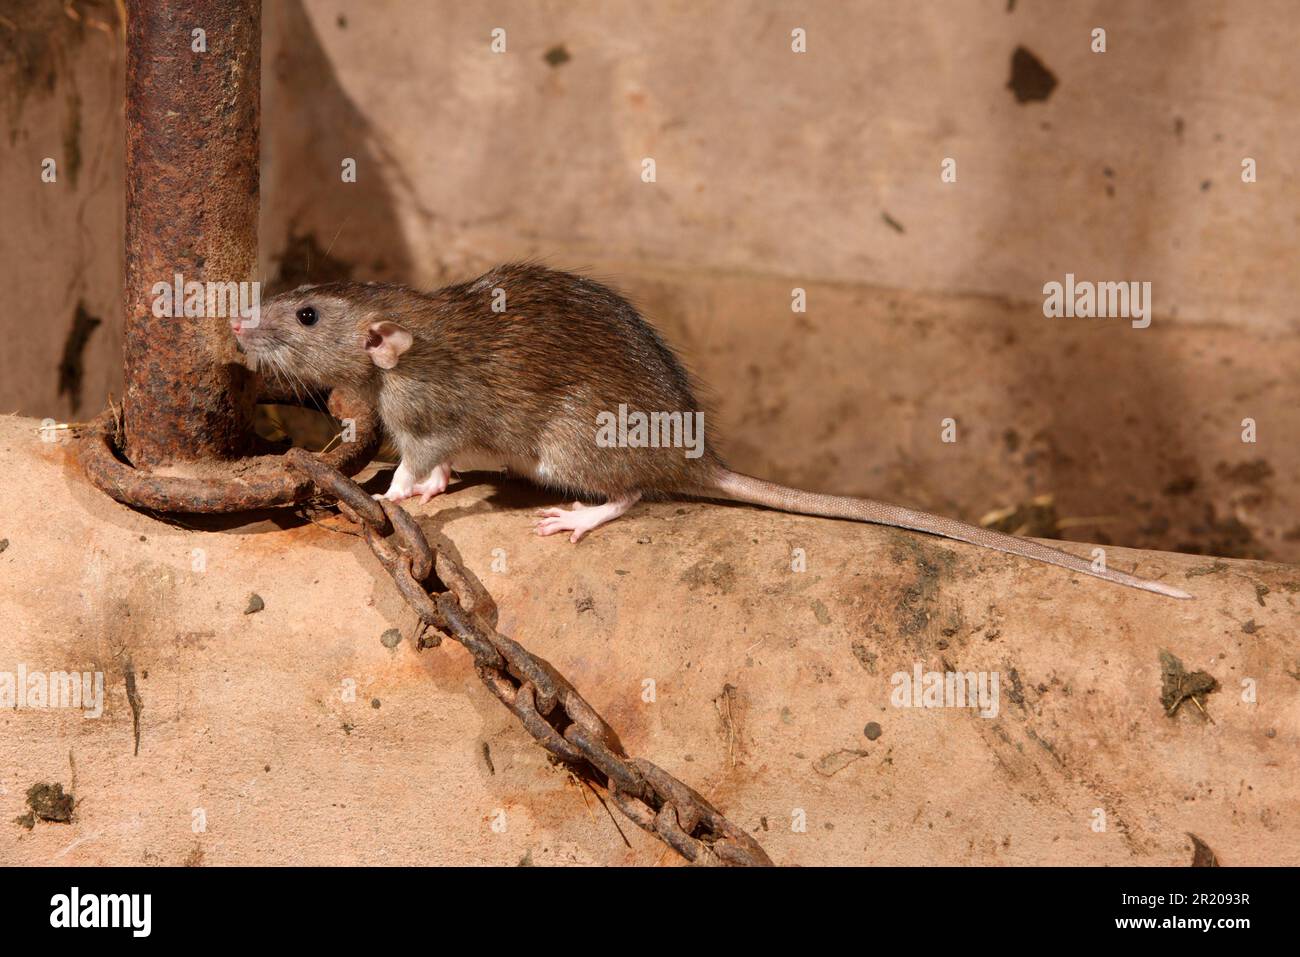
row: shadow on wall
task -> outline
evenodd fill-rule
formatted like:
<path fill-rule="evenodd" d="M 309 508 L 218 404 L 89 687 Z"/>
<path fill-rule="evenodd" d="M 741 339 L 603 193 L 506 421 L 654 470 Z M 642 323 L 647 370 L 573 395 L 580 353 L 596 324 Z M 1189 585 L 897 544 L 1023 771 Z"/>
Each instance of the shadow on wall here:
<path fill-rule="evenodd" d="M 1031 490 L 1087 510 L 1069 537 L 1108 544 L 1117 529 L 1124 544 L 1237 557 L 1268 558 L 1271 552 L 1234 513 L 1240 491 L 1213 479 L 1206 467 L 1231 444 L 1214 430 L 1231 426 L 1226 410 L 1211 423 L 1193 411 L 1206 402 L 1191 389 L 1187 336 L 1167 324 L 1172 316 L 1161 308 L 1157 284 L 1151 328 L 1133 328 L 1128 319 L 1043 318 L 1006 328 L 1003 346 L 981 357 L 982 374 L 1009 385 L 1003 407 L 987 420 L 1033 426 L 1026 436 L 990 427 L 980 436 L 989 456 L 1007 457 L 1029 481 Z M 1019 187 L 1039 175 L 1026 151 L 1003 150 L 1002 205 L 988 207 L 997 214 L 978 234 L 991 238 L 1012 234 L 1029 222 L 1078 214 L 1083 189 L 1104 192 L 1103 214 L 1113 235 L 1144 236 L 1146 246 L 1165 250 L 1160 224 L 1176 221 L 1158 208 L 1159 190 L 1125 175 L 1126 149 L 1117 141 L 1114 148 L 1076 157 L 1085 170 L 1062 185 L 1055 203 L 1043 203 L 1044 193 Z M 1009 77 L 1004 96 L 1016 106 L 993 112 L 1005 144 L 1053 134 L 1053 126 L 1066 126 L 1075 120 L 1059 96 L 1073 84 L 1096 84 L 1081 68 L 1076 54 L 1055 65 L 1046 52 L 1021 47 L 1015 16 L 1005 18 Z M 1164 170 L 1176 167 L 1175 154 L 1183 145 L 1184 119 L 1153 115 L 1140 170 Z M 1072 262 L 1090 258 L 1089 238 L 1080 231 L 1078 247 L 1043 251 L 1041 282 L 1064 282 Z M 1190 43 L 1185 27 L 1177 36 L 1163 31 L 1161 50 L 1171 74 L 1182 74 L 1177 61 L 1189 58 Z M 1105 54 L 1126 70 L 1125 60 L 1146 54 L 1120 47 Z M 1078 280 L 1128 282 L 1145 277 L 1126 275 L 1078 275 Z M 1042 287 L 1025 290 L 1025 299 L 1033 303 Z M 1128 99 L 1114 108 L 1135 108 Z"/>
<path fill-rule="evenodd" d="M 0 200 L 4 229 L 0 236 L 0 280 L 9 302 L 24 304 L 0 318 L 7 323 L 3 374 L 0 378 L 0 408 L 41 417 L 73 417 L 99 409 L 108 394 L 121 390 L 121 267 L 123 30 L 112 0 L 0 0 L 0 115 L 5 123 L 0 138 Z"/>
<path fill-rule="evenodd" d="M 339 280 L 409 280 L 413 256 L 402 232 L 400 209 L 422 209 L 379 135 L 341 85 L 316 29 L 348 29 L 343 14 L 313 23 L 300 0 L 289 0 L 264 7 L 263 60 L 261 265 L 268 295 L 303 284 Z M 344 180 L 345 162 L 356 167 L 355 181 Z"/>
<path fill-rule="evenodd" d="M 402 231 L 400 208 L 420 209 L 373 127 L 341 85 L 314 25 L 299 0 L 264 5 L 263 38 L 261 194 L 259 272 L 264 278 L 264 298 L 304 284 L 344 280 L 411 280 L 412 254 Z M 338 428 L 329 417 L 304 409 L 260 406 L 253 427 L 264 437 L 319 449 L 333 439 Z M 345 16 L 320 21 L 320 29 L 348 29 Z M 345 179 L 345 166 L 356 174 Z"/>

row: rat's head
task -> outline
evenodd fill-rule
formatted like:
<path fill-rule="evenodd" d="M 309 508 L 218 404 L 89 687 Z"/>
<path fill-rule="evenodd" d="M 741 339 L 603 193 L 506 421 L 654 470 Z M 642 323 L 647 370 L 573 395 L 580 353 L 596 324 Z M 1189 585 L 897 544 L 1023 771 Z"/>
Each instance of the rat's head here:
<path fill-rule="evenodd" d="M 394 368 L 414 341 L 410 331 L 394 318 L 399 314 L 387 288 L 357 283 L 333 283 L 303 287 L 273 297 L 262 304 L 256 322 L 235 319 L 230 323 L 237 342 L 252 369 L 311 386 L 363 385 L 384 370 Z"/>

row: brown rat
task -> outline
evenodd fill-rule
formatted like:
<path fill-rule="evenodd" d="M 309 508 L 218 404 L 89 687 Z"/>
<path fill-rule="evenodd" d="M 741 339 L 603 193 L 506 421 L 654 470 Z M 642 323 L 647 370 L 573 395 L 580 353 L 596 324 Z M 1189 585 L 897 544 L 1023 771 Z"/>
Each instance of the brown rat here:
<path fill-rule="evenodd" d="M 577 499 L 604 499 L 604 504 L 542 510 L 537 533 L 571 532 L 571 542 L 620 515 L 642 498 L 719 497 L 797 513 L 862 521 L 921 531 L 1054 564 L 1117 583 L 1178 598 L 1192 597 L 1173 587 L 1093 565 L 1085 559 L 1039 543 L 922 512 L 871 500 L 799 491 L 728 470 L 703 433 L 703 411 L 686 370 L 660 336 L 622 296 L 593 280 L 531 264 L 513 264 L 495 268 L 478 279 L 423 294 L 399 285 L 339 282 L 299 288 L 263 303 L 257 324 L 233 323 L 236 337 L 253 367 L 309 387 L 354 386 L 371 398 L 402 457 L 385 497 L 395 501 L 418 495 L 423 502 L 446 489 L 452 467 L 488 459 Z"/>

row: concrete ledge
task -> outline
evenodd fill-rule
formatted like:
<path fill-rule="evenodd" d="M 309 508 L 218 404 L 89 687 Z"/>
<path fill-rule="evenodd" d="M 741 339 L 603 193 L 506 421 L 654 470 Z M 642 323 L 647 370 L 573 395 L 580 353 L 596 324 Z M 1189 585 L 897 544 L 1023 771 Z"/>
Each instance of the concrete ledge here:
<path fill-rule="evenodd" d="M 428 530 L 445 532 L 500 605 L 499 629 L 550 660 L 618 730 L 630 752 L 655 761 L 703 793 L 782 864 L 1190 864 L 1193 832 L 1227 865 L 1300 863 L 1298 569 L 1265 563 L 1110 549 L 1111 565 L 1173 582 L 1198 596 L 1179 603 L 990 552 L 899 531 L 706 503 L 647 504 L 577 546 L 530 536 L 531 510 L 553 499 L 525 486 L 478 475 L 416 512 Z M 103 671 L 104 716 L 28 708 L 0 710 L 0 863 L 157 864 L 653 864 L 677 859 L 559 772 L 473 676 L 466 653 L 451 644 L 417 654 L 404 639 L 389 649 L 382 636 L 403 623 L 403 603 L 364 545 L 330 520 L 302 524 L 282 515 L 227 527 L 194 518 L 160 522 L 111 502 L 84 483 L 67 446 L 40 442 L 35 419 L 0 418 L 0 540 L 0 672 Z M 895 708 L 893 675 L 916 670 L 998 673 L 997 716 L 965 708 Z M 1162 705 L 1161 648 L 1218 679 L 1220 690 L 1183 705 L 1169 718 Z M 57 782 L 76 797 L 71 823 L 20 823 L 29 787 Z M 125 673 L 131 671 L 140 702 L 138 755 Z M 794 549 L 806 555 L 806 572 L 791 571 Z M 253 592 L 265 607 L 246 615 Z"/>

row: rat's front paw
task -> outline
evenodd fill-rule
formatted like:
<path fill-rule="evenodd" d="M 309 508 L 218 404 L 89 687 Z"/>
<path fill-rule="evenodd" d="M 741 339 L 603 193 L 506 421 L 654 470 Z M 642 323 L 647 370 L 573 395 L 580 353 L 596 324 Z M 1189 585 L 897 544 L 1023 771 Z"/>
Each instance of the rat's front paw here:
<path fill-rule="evenodd" d="M 400 502 L 406 499 L 413 497 L 414 489 L 410 486 L 400 486 L 396 483 L 392 483 L 387 491 L 383 493 L 376 493 L 372 497 L 377 500 L 387 500 L 393 502 Z"/>
<path fill-rule="evenodd" d="M 399 502 L 411 497 L 415 492 L 416 486 L 413 476 L 404 463 L 400 463 L 393 474 L 388 490 L 384 493 L 374 495 L 374 499 L 382 499 L 394 502 Z"/>
<path fill-rule="evenodd" d="M 385 499 L 396 503 L 419 495 L 421 503 L 426 503 L 433 497 L 445 491 L 449 484 L 451 469 L 449 462 L 436 465 L 427 476 L 419 481 L 415 481 L 413 473 L 402 462 L 395 471 L 388 490 L 381 495 L 374 495 L 376 499 Z"/>
<path fill-rule="evenodd" d="M 409 494 L 410 496 L 419 495 L 421 503 L 426 503 L 433 497 L 444 492 L 447 488 L 450 480 L 451 468 L 449 463 L 443 463 L 435 467 L 424 480 L 414 483 Z"/>

